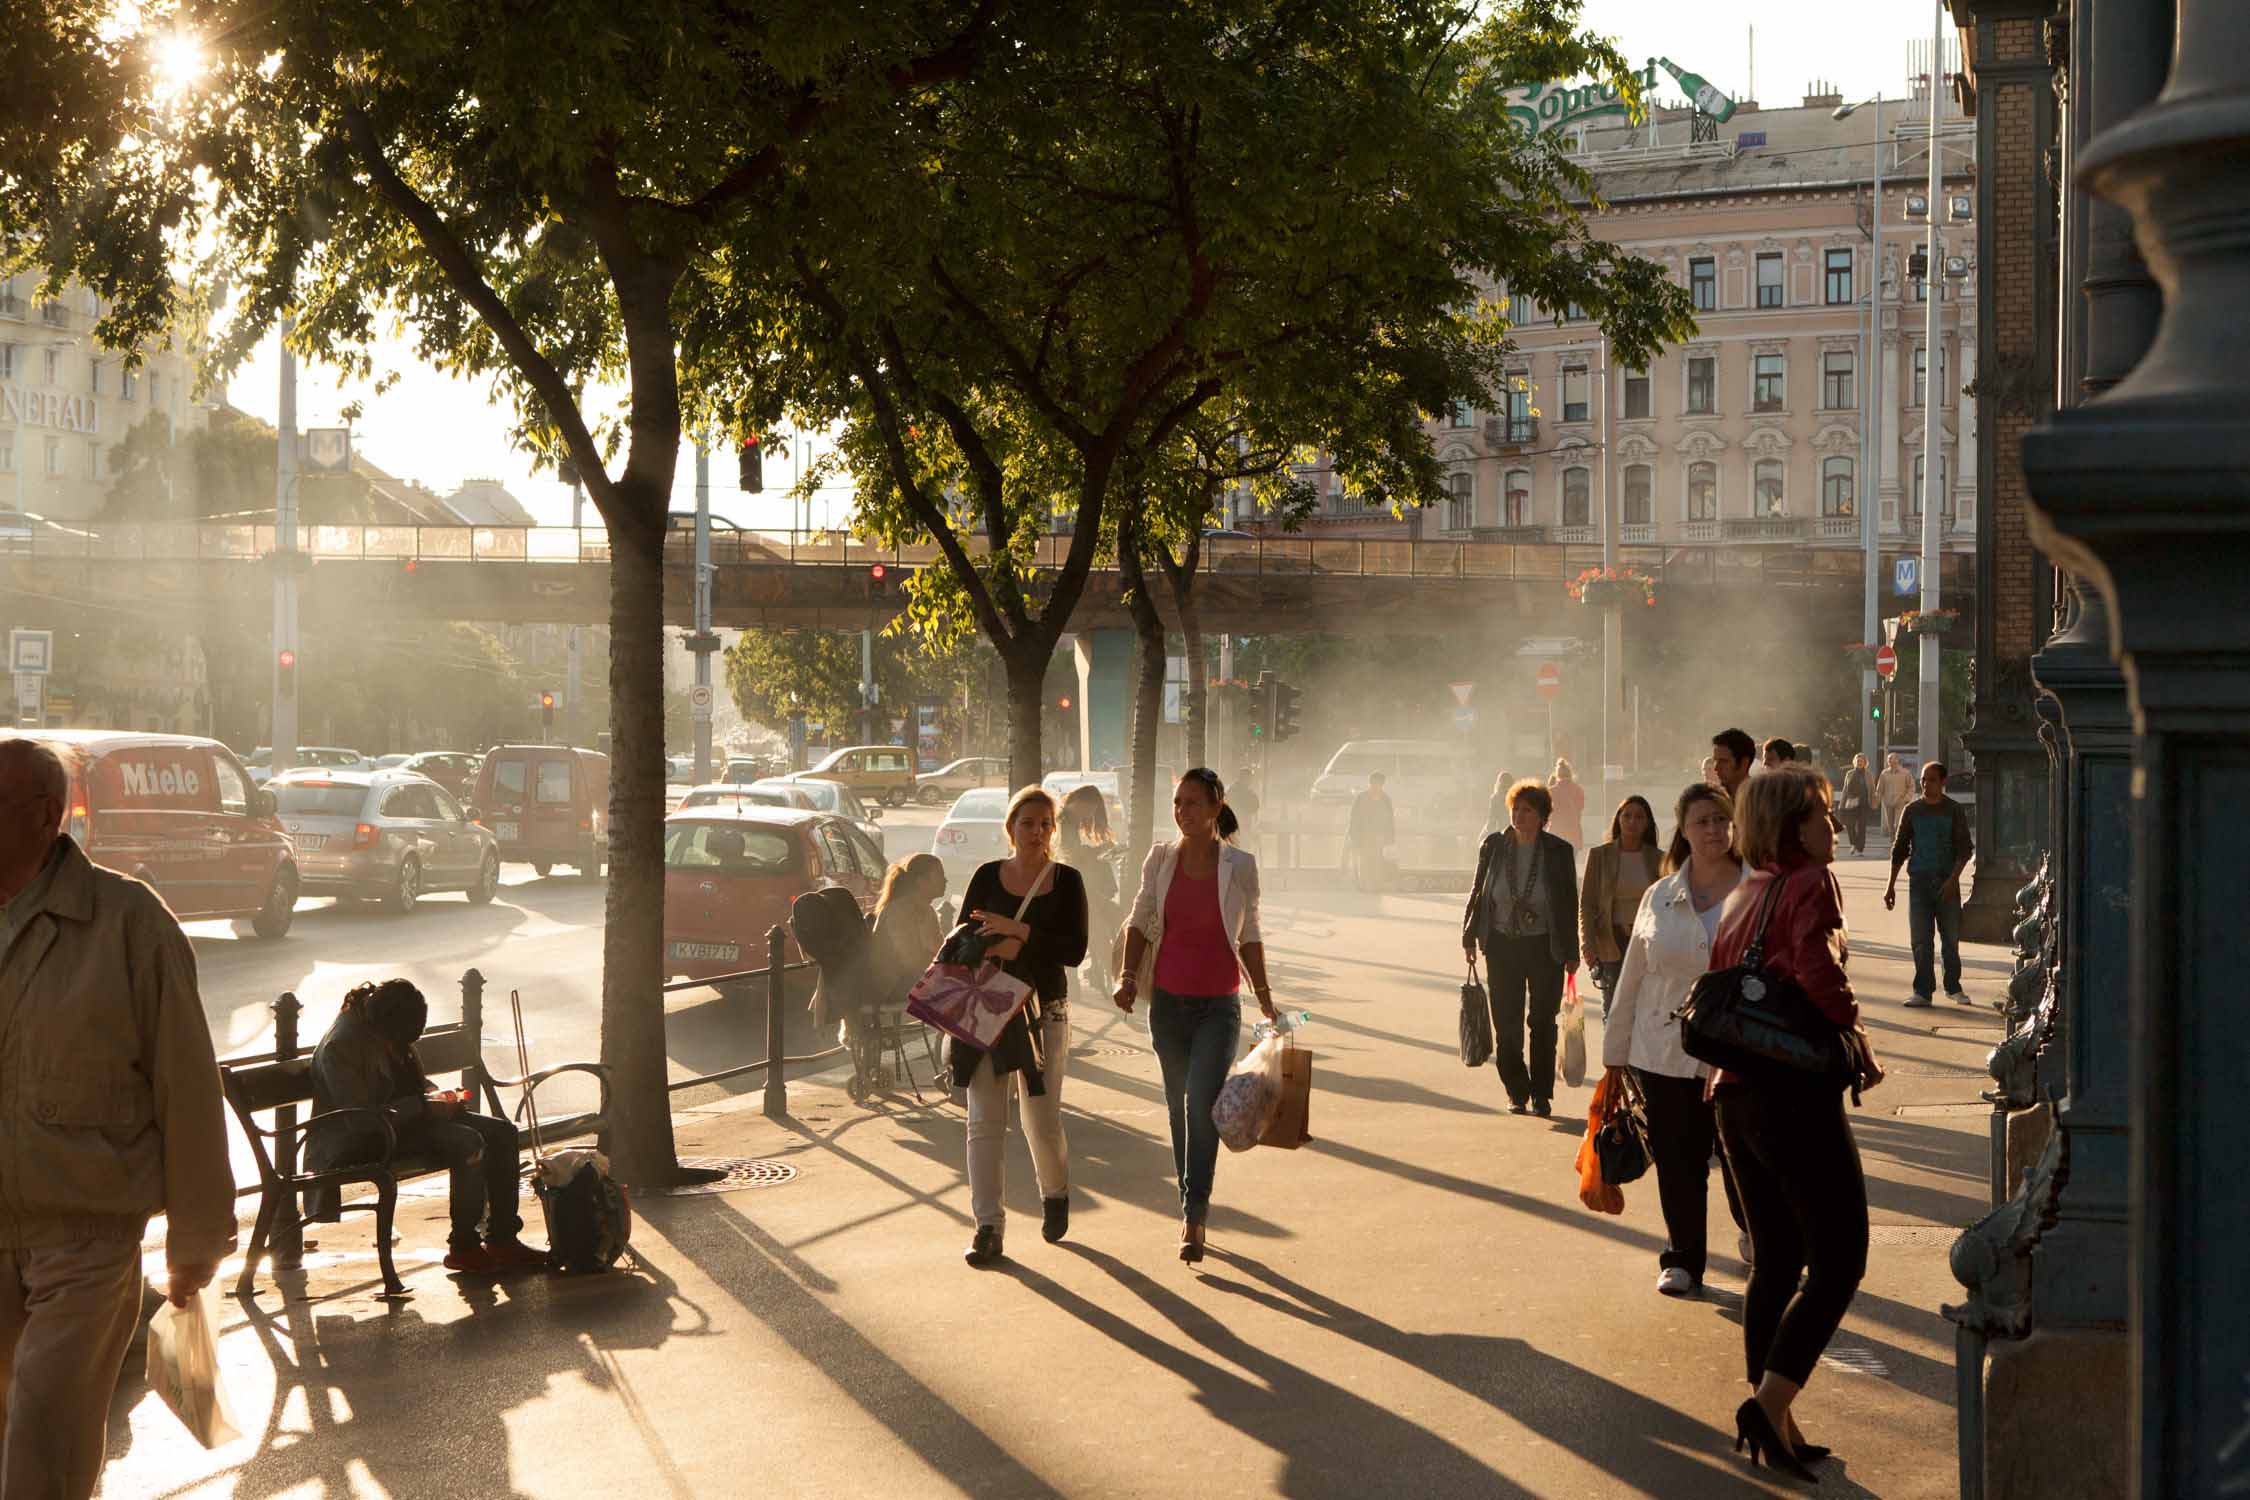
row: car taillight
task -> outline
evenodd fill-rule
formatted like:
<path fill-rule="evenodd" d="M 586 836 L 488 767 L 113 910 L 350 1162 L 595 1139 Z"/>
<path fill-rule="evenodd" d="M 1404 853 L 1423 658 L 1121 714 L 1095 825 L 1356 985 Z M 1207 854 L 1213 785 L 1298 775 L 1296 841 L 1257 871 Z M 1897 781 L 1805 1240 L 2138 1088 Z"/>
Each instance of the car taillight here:
<path fill-rule="evenodd" d="M 356 824 L 352 846 L 353 850 L 370 849 L 378 845 L 378 830 L 372 825 L 363 822 Z"/>
<path fill-rule="evenodd" d="M 948 844 L 961 844 L 967 842 L 966 831 L 956 828 L 940 829 L 936 842 Z"/>

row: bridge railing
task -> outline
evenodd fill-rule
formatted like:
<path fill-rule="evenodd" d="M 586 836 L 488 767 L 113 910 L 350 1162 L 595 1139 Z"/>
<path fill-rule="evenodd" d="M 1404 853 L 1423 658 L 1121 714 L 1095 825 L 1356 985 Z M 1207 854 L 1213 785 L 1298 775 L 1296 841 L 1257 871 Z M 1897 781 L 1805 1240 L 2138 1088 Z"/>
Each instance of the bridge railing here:
<path fill-rule="evenodd" d="M 1206 538 L 1199 565 L 1209 574 L 1563 581 L 1600 559 L 1598 545 L 1485 541 L 1269 536 Z M 607 534 L 602 528 L 360 525 L 298 527 L 297 548 L 314 560 L 547 564 L 607 563 L 611 555 Z M 48 522 L 5 539 L 4 550 L 14 556 L 162 561 L 257 560 L 276 550 L 278 531 L 273 525 L 196 522 L 77 526 Z M 722 525 L 711 533 L 711 557 L 716 564 L 864 568 L 878 562 L 907 567 L 933 567 L 944 560 L 936 545 L 887 546 L 840 531 L 740 530 Z M 1705 578 L 1714 565 L 1706 550 L 1629 545 L 1620 549 L 1619 562 L 1660 578 L 1668 568 L 1687 580 Z M 1046 570 L 1063 566 L 1072 538 L 1059 534 L 1038 539 L 1034 564 Z M 692 549 L 692 532 L 678 527 L 667 536 L 667 557 L 683 561 Z M 962 539 L 973 557 L 989 553 L 988 539 L 973 535 Z"/>

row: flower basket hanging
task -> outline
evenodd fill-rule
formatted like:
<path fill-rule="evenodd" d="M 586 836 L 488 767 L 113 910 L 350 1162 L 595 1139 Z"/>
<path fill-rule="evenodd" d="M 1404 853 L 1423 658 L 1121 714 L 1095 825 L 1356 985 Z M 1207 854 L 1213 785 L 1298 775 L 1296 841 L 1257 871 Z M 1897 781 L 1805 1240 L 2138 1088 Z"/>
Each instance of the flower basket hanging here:
<path fill-rule="evenodd" d="M 1899 616 L 1899 629 L 1904 633 L 1915 635 L 1944 635 L 1951 631 L 1959 620 L 1959 611 L 1947 609 L 1923 612 L 1909 611 Z"/>
<path fill-rule="evenodd" d="M 1653 606 L 1656 598 L 1656 580 L 1632 567 L 1611 568 L 1588 568 L 1566 585 L 1566 591 L 1573 600 L 1592 607 L 1603 608 L 1631 605 Z"/>

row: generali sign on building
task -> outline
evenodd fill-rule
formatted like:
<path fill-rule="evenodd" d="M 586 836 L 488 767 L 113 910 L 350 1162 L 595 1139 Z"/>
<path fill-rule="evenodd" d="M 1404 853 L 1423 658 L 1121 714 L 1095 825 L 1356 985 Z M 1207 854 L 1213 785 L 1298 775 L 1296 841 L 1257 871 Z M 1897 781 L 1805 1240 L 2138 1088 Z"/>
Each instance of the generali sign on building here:
<path fill-rule="evenodd" d="M 101 401 L 91 396 L 72 396 L 53 390 L 40 390 L 17 384 L 0 385 L 0 420 L 20 426 L 39 427 L 70 433 L 96 435 L 100 433 Z"/>

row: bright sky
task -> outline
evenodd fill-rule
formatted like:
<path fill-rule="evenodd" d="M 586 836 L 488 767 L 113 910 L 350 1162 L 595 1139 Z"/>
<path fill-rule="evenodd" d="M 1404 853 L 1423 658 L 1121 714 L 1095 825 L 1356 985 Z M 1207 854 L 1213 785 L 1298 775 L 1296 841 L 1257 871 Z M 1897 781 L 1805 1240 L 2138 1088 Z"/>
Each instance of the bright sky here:
<path fill-rule="evenodd" d="M 1663 54 L 1739 98 L 1750 97 L 1754 58 L 1756 98 L 1769 107 L 1796 103 L 1814 80 L 1826 80 L 1851 99 L 1904 91 L 1910 40 L 1928 40 L 1934 11 L 1917 0 L 1866 0 L 1856 5 L 1819 5 L 1800 0 L 1585 0 L 1584 26 L 1614 38 L 1633 63 Z M 297 398 L 300 427 L 339 425 L 339 410 L 356 396 L 365 408 L 354 435 L 359 452 L 378 467 L 446 494 L 467 478 L 499 478 L 544 524 L 570 524 L 570 492 L 549 473 L 537 473 L 508 443 L 506 414 L 492 409 L 482 387 L 416 364 L 405 341 L 385 340 L 376 363 L 402 371 L 400 382 L 382 396 L 338 387 L 333 371 L 300 366 Z M 711 467 L 713 511 L 747 527 L 789 527 L 791 506 L 779 493 L 791 481 L 795 460 L 768 465 L 766 494 L 755 498 L 738 492 L 732 454 L 717 453 Z M 270 421 L 277 411 L 278 364 L 272 340 L 235 375 L 229 394 L 236 405 Z M 848 493 L 832 489 L 811 519 L 813 525 L 842 524 L 848 512 Z M 683 449 L 675 508 L 693 506 L 693 454 Z"/>

